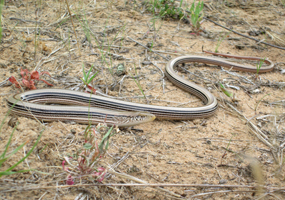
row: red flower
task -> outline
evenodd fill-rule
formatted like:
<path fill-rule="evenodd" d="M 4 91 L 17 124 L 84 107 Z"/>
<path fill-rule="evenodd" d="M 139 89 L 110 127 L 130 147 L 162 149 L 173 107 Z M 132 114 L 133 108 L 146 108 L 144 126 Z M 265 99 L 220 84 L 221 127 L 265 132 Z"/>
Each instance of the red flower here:
<path fill-rule="evenodd" d="M 99 182 L 102 182 L 106 174 L 106 172 L 105 168 L 101 167 L 99 167 L 98 170 L 99 171 L 94 173 L 91 175 L 95 178 L 100 177 L 96 180 Z"/>
<path fill-rule="evenodd" d="M 31 73 L 26 69 L 22 69 L 21 67 L 21 71 L 20 73 L 22 77 L 22 84 L 20 84 L 12 75 L 9 79 L 10 82 L 14 84 L 17 88 L 21 88 L 21 85 L 31 90 L 36 89 L 34 80 L 41 81 L 42 81 L 48 85 L 50 86 L 54 86 L 53 85 L 42 79 L 40 79 L 40 77 L 42 74 L 46 74 L 50 76 L 50 74 L 49 73 L 45 71 L 40 73 L 40 75 L 38 71 L 32 71 Z"/>
<path fill-rule="evenodd" d="M 20 83 L 14 78 L 16 77 L 11 76 L 9 79 L 9 81 L 13 84 L 15 84 L 16 88 L 21 88 L 20 85 Z"/>
<path fill-rule="evenodd" d="M 68 171 L 68 167 L 65 167 L 65 162 L 67 161 L 63 160 L 62 162 L 62 166 L 64 171 Z"/>
<path fill-rule="evenodd" d="M 69 174 L 67 177 L 66 184 L 69 185 L 73 185 L 74 183 L 72 176 Z"/>

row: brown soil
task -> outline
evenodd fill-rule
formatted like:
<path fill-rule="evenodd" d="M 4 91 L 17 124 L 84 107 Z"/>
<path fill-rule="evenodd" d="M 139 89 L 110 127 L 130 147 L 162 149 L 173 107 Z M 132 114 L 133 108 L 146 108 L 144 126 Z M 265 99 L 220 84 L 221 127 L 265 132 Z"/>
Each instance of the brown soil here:
<path fill-rule="evenodd" d="M 275 69 L 271 72 L 257 75 L 244 72 L 236 72 L 240 77 L 226 73 L 219 66 L 189 65 L 184 66 L 200 77 L 178 70 L 181 76 L 197 83 L 210 90 L 218 100 L 220 107 L 213 117 L 191 121 L 155 121 L 137 126 L 130 130 L 122 130 L 111 138 L 108 152 L 97 167 L 111 165 L 116 166 L 115 171 L 136 177 L 149 183 L 176 184 L 197 184 L 197 187 L 164 187 L 183 198 L 204 199 L 255 199 L 263 194 L 266 199 L 285 199 L 284 188 L 280 191 L 268 190 L 269 186 L 279 188 L 284 186 L 283 152 L 285 137 L 284 121 L 285 117 L 284 65 L 285 51 L 265 45 L 230 32 L 223 40 L 217 51 L 221 53 L 250 56 L 267 57 L 275 63 Z M 0 83 L 13 75 L 20 80 L 20 67 L 31 70 L 48 71 L 53 78 L 44 75 L 44 79 L 54 84 L 54 88 L 74 89 L 83 91 L 82 83 L 79 78 L 82 77 L 82 62 L 87 70 L 93 65 L 98 74 L 95 83 L 99 89 L 111 96 L 122 97 L 126 100 L 135 102 L 146 103 L 139 88 L 131 77 L 137 75 L 150 104 L 156 105 L 194 107 L 202 104 L 199 99 L 179 89 L 165 78 L 163 83 L 159 68 L 164 69 L 166 60 L 132 41 L 129 37 L 145 45 L 153 43 L 152 49 L 169 58 L 184 55 L 203 55 L 202 50 L 214 51 L 219 41 L 228 31 L 208 21 L 203 22 L 202 27 L 204 31 L 198 35 L 191 33 L 191 26 L 184 22 L 169 18 L 162 20 L 146 10 L 147 6 L 139 1 L 77 1 L 69 0 L 73 17 L 77 38 L 74 33 L 71 21 L 60 19 L 68 16 L 65 1 L 13 1 L 6 1 L 2 15 L 3 37 L 0 46 Z M 73 199 L 77 197 L 111 199 L 173 199 L 171 195 L 149 187 L 99 187 L 95 186 L 83 187 L 78 184 L 93 184 L 97 182 L 89 178 L 75 179 L 76 188 L 56 188 L 65 185 L 67 173 L 60 168 L 64 157 L 73 153 L 81 146 L 84 141 L 82 133 L 87 126 L 73 123 L 53 122 L 45 124 L 46 128 L 40 141 L 36 148 L 26 161 L 20 164 L 15 170 L 34 169 L 41 172 L 31 172 L 1 177 L 0 182 L 1 199 Z M 205 2 L 204 15 L 223 25 L 246 35 L 250 32 L 256 34 L 252 37 L 276 45 L 282 45 L 276 38 L 283 38 L 285 31 L 285 11 L 282 5 L 283 0 L 227 1 L 214 0 Z M 37 138 L 41 130 L 41 126 L 37 121 L 19 116 L 18 123 L 8 153 L 24 142 L 29 141 L 27 145 L 2 165 L 1 171 L 5 170 L 24 157 Z M 92 48 L 85 38 L 85 20 L 98 41 L 104 46 L 103 50 L 108 51 L 109 44 L 116 45 L 110 47 L 110 53 L 122 56 L 120 60 L 115 56 L 106 56 L 109 67 L 116 71 L 118 64 L 123 63 L 129 78 L 125 78 L 120 88 L 119 82 L 123 76 L 111 75 L 107 64 L 102 64 L 102 55 L 93 36 L 91 38 Z M 268 138 L 271 148 L 263 143 L 252 133 L 246 120 L 229 107 L 229 102 L 262 131 Z M 0 119 L 2 122 L 8 110 L 6 102 L 7 97 L 20 91 L 13 86 L 5 85 L 1 87 L 1 97 L 2 107 Z M 267 187 L 259 193 L 250 188 L 216 188 L 198 187 L 198 184 L 231 185 L 245 185 L 254 186 L 261 184 Z M 2 154 L 13 129 L 13 123 L 9 123 L 10 115 L 2 128 L 0 150 Z M 226 88 L 235 94 L 235 102 L 218 90 L 218 82 L 240 88 L 237 90 L 233 88 Z M 126 178 L 114 175 L 104 179 L 103 183 L 137 183 Z M 39 82 L 36 88 L 47 88 L 46 84 Z M 42 187 L 42 189 L 25 190 L 33 187 Z M 275 42 L 270 38 L 268 34 L 274 34 Z M 246 83 L 242 77 L 245 77 L 253 83 Z M 194 1 L 182 1 L 188 5 Z M 157 65 L 147 64 L 149 60 Z M 260 34 L 264 29 L 266 33 Z"/>

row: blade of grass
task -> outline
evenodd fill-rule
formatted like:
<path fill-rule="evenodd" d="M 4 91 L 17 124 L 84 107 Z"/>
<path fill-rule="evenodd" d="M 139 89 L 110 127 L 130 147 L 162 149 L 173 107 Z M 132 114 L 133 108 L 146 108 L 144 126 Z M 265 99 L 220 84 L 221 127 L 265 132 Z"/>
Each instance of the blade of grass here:
<path fill-rule="evenodd" d="M 262 100 L 267 96 L 271 95 L 269 94 L 264 95 L 261 99 L 260 99 L 256 105 L 255 110 L 256 113 L 257 109 L 257 108 Z"/>
<path fill-rule="evenodd" d="M 11 106 L 4 118 L 1 123 L 0 128 L 0 134 L 1 136 L 1 131 L 4 124 L 8 116 L 13 108 L 17 102 Z"/>
<path fill-rule="evenodd" d="M 34 144 L 30 150 L 26 155 L 27 156 L 25 156 L 19 161 L 15 164 L 6 170 L 4 171 L 8 172 L 15 168 L 17 166 L 25 160 L 33 151 L 37 145 L 45 129 L 43 129 L 40 134 L 37 140 Z"/>
<path fill-rule="evenodd" d="M 133 79 L 139 88 L 141 92 L 146 100 L 147 101 L 148 101 L 141 86 L 139 82 L 132 76 Z"/>
<path fill-rule="evenodd" d="M 112 133 L 113 127 L 113 125 L 104 136 L 101 141 L 99 145 L 99 148 L 102 152 L 103 150 L 104 145 L 107 139 L 108 142 L 108 138 L 112 135 L 109 135 Z M 105 149 L 109 147 L 107 146 L 106 144 Z M 108 144 L 109 146 L 109 143 Z"/>
<path fill-rule="evenodd" d="M 219 52 L 218 51 L 218 49 L 221 44 L 224 40 L 231 32 L 228 32 L 228 33 L 224 35 L 225 36 L 221 38 L 221 36 L 219 36 L 218 42 L 215 49 L 215 53 Z"/>
<path fill-rule="evenodd" d="M 223 93 L 227 95 L 227 96 L 232 98 L 233 97 L 233 93 L 227 90 L 226 89 L 223 84 L 219 83 L 221 89 Z"/>
<path fill-rule="evenodd" d="M 18 173 L 23 173 L 31 171 L 34 171 L 34 169 L 30 169 L 26 170 L 20 170 L 15 172 L 13 171 L 14 172 L 10 171 L 6 171 L 0 172 L 0 177 L 4 175 L 10 175 Z"/>
<path fill-rule="evenodd" d="M 4 175 L 10 175 L 14 173 L 20 173 L 30 171 L 33 169 L 26 170 L 22 170 L 14 172 L 11 172 L 11 170 L 24 161 L 32 152 L 38 143 L 41 137 L 43 132 L 46 129 L 43 129 L 40 134 L 37 140 L 30 151 L 29 151 L 25 157 L 24 157 L 19 161 L 15 164 L 6 170 L 1 172 L 0 173 L 0 177 Z M 14 127 L 10 137 L 5 148 L 4 152 L 2 153 L 0 157 L 2 158 L 0 161 L 0 168 L 4 162 L 10 157 L 20 150 L 23 146 L 27 144 L 28 141 L 22 144 L 15 149 L 6 157 L 5 156 L 7 152 L 12 139 L 12 137 L 17 127 L 18 123 L 17 123 L 15 127 Z M 6 119 L 15 105 L 15 103 L 8 111 L 1 123 L 0 130 L 1 131 Z"/>
<path fill-rule="evenodd" d="M 4 0 L 0 0 L 0 42 L 1 44 L 2 34 L 2 11 L 4 4 Z"/>
<path fill-rule="evenodd" d="M 70 18 L 72 25 L 73 29 L 77 42 L 79 53 L 80 56 L 81 54 L 80 43 L 77 36 L 75 28 L 73 21 L 73 19 L 70 9 L 68 2 L 68 0 L 65 0 L 67 7 L 70 17 Z"/>
<path fill-rule="evenodd" d="M 8 141 L 4 151 L 0 157 L 0 158 L 4 158 L 9 147 L 14 133 L 19 123 L 20 122 L 17 122 L 14 128 L 13 129 L 13 130 Z M 0 167 L 2 163 L 1 162 L 0 160 Z"/>
<path fill-rule="evenodd" d="M 139 82 L 140 81 L 137 81 L 134 77 L 133 75 L 132 77 L 133 79 L 139 88 L 141 92 L 146 100 L 148 103 L 148 101 L 145 95 L 141 85 Z M 134 63 L 135 74 L 137 75 L 136 67 Z"/>
<path fill-rule="evenodd" d="M 257 65 L 257 68 L 256 77 L 257 79 L 260 69 L 262 66 L 266 58 L 262 59 L 261 59 Z"/>

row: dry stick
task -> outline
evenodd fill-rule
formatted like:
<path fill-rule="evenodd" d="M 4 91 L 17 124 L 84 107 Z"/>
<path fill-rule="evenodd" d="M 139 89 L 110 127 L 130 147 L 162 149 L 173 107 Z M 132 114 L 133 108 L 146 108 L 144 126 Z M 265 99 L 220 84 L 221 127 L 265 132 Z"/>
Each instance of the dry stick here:
<path fill-rule="evenodd" d="M 163 56 L 155 51 L 152 50 L 144 45 L 133 39 L 128 36 L 128 38 L 140 45 L 149 50 L 150 51 L 151 51 L 156 54 L 168 61 L 169 61 L 169 59 Z"/>
<path fill-rule="evenodd" d="M 124 178 L 137 182 L 141 184 L 148 184 L 147 182 L 132 176 L 128 175 L 129 174 L 119 173 L 114 170 L 115 169 L 109 168 L 111 170 L 108 170 L 108 173 L 118 176 L 122 178 Z M 181 196 L 177 194 L 176 194 L 173 192 L 163 188 L 159 187 L 157 189 L 167 193 L 178 198 L 181 198 Z"/>
<path fill-rule="evenodd" d="M 268 137 L 262 133 L 254 124 L 250 121 L 239 111 L 233 106 L 230 103 L 226 102 L 226 104 L 234 110 L 245 119 L 246 119 L 247 123 L 249 123 L 249 125 L 253 128 L 249 130 L 255 129 L 254 130 L 256 131 L 252 131 L 256 136 L 259 139 L 266 145 L 272 149 L 276 149 L 271 145 L 273 144 L 271 144 L 264 138 Z"/>
<path fill-rule="evenodd" d="M 270 36 L 273 41 L 276 41 L 276 38 L 278 42 L 284 45 L 285 45 L 284 40 L 283 41 L 280 37 L 276 36 L 277 35 L 272 32 L 270 34 L 270 31 L 266 31 L 266 33 Z"/>
<path fill-rule="evenodd" d="M 7 79 L 3 81 L 0 83 L 0 87 L 6 83 L 9 79 L 8 77 Z"/>
<path fill-rule="evenodd" d="M 113 57 L 119 60 L 124 59 L 128 59 L 130 58 L 125 58 L 124 56 L 117 54 L 116 54 L 102 50 L 101 51 L 105 53 L 106 53 L 110 56 L 114 56 Z"/>
<path fill-rule="evenodd" d="M 18 18 L 12 17 L 10 17 L 9 20 L 16 20 L 27 23 L 27 22 L 32 23 L 41 23 L 41 24 L 44 22 L 38 21 L 26 20 Z"/>
<path fill-rule="evenodd" d="M 183 67 L 179 67 L 181 68 L 185 71 L 197 77 L 207 81 L 209 82 L 213 82 L 211 80 L 207 79 L 195 74 L 196 73 L 193 73 Z"/>
<path fill-rule="evenodd" d="M 129 157 L 129 152 L 128 152 L 116 163 L 115 163 L 111 166 L 113 170 L 114 169 L 117 168 L 123 161 Z"/>
<path fill-rule="evenodd" d="M 152 62 L 151 62 L 156 68 L 160 70 L 162 76 L 161 79 L 164 79 L 165 77 L 165 75 L 162 69 L 158 66 L 157 65 L 156 63 Z"/>
<path fill-rule="evenodd" d="M 237 190 L 236 191 L 230 190 L 221 190 L 223 191 L 218 191 L 203 193 L 201 193 L 194 195 L 191 196 L 191 199 L 195 197 L 199 197 L 207 195 L 211 195 L 219 193 L 226 193 L 241 192 L 257 192 L 254 190 L 247 190 L 243 191 Z"/>
<path fill-rule="evenodd" d="M 51 23 L 52 24 L 47 25 L 47 27 L 55 25 L 60 23 L 64 21 L 65 20 L 66 20 L 71 17 L 74 16 L 81 16 L 77 14 L 72 14 L 72 15 L 65 17 L 64 16 L 66 15 L 62 16 L 64 17 L 60 19 L 55 22 Z"/>
<path fill-rule="evenodd" d="M 285 50 L 285 48 L 275 45 L 264 42 L 258 39 L 253 38 L 248 36 L 235 31 L 220 24 L 216 22 L 205 17 L 202 18 L 205 19 L 215 24 L 216 25 L 217 25 L 236 34 L 247 38 L 255 41 L 259 43 L 260 43 L 273 47 L 280 49 Z"/>
<path fill-rule="evenodd" d="M 187 187 L 202 188 L 200 187 L 209 188 L 245 188 L 254 189 L 258 186 L 242 185 L 220 185 L 200 184 L 134 184 L 128 183 L 126 184 L 108 183 L 106 184 L 88 184 L 68 185 L 46 186 L 30 187 L 25 186 L 25 187 L 6 190 L 1 190 L 1 192 L 2 192 L 25 191 L 43 189 L 68 188 L 81 187 L 100 186 L 127 187 L 135 186 L 138 187 Z M 285 187 L 277 188 L 279 187 L 270 187 L 262 186 L 263 189 L 266 189 L 275 192 L 275 191 L 282 192 L 284 193 Z"/>
<path fill-rule="evenodd" d="M 69 7 L 68 0 L 65 0 L 67 5 L 67 7 L 70 17 L 73 28 L 74 33 L 77 41 L 77 45 L 79 50 L 79 55 L 81 55 L 81 51 L 78 38 L 77 37 L 76 31 L 75 28 L 73 21 L 72 15 Z"/>

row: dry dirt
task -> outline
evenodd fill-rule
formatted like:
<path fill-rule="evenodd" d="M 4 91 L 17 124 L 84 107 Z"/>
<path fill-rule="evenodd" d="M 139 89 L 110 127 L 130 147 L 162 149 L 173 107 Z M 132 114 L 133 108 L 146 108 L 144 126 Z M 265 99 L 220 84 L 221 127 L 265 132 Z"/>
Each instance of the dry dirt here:
<path fill-rule="evenodd" d="M 206 20 L 202 25 L 203 32 L 197 35 L 192 33 L 189 23 L 169 18 L 162 20 L 146 10 L 147 6 L 140 1 L 77 1 L 69 0 L 74 25 L 77 35 L 76 37 L 70 20 L 61 20 L 62 17 L 69 17 L 65 1 L 37 1 L 11 0 L 6 2 L 2 12 L 3 36 L 0 46 L 0 83 L 13 75 L 20 80 L 20 67 L 30 70 L 48 71 L 52 77 L 44 76 L 45 80 L 54 84 L 54 88 L 64 88 L 84 91 L 81 80 L 83 62 L 87 71 L 94 64 L 94 72 L 98 71 L 94 84 L 107 95 L 118 97 L 128 101 L 147 103 L 138 86 L 131 77 L 138 76 L 140 84 L 150 104 L 167 106 L 194 107 L 202 104 L 199 99 L 179 89 L 166 79 L 162 80 L 160 69 L 164 69 L 166 60 L 132 41 L 128 36 L 144 45 L 148 45 L 165 57 L 172 58 L 182 55 L 205 55 L 202 50 L 214 51 L 220 39 L 219 52 L 238 55 L 266 57 L 275 63 L 274 71 L 258 75 L 230 70 L 238 75 L 232 75 L 222 70 L 220 66 L 188 65 L 184 66 L 198 77 L 179 69 L 178 73 L 183 77 L 193 81 L 208 89 L 218 100 L 220 106 L 215 115 L 209 118 L 190 121 L 156 121 L 136 126 L 129 130 L 123 130 L 111 137 L 109 150 L 98 166 L 116 166 L 115 170 L 120 173 L 125 173 L 150 183 L 159 184 L 196 184 L 196 187 L 163 187 L 176 193 L 180 198 L 195 199 L 257 199 L 263 196 L 267 199 L 284 199 L 284 184 L 283 151 L 285 139 L 284 119 L 285 97 L 284 50 L 271 47 L 232 33 Z M 64 156 L 74 153 L 84 142 L 82 131 L 87 126 L 73 123 L 53 122 L 45 124 L 46 128 L 39 143 L 34 151 L 25 162 L 21 163 L 15 170 L 34 169 L 38 171 L 1 177 L 0 182 L 1 199 L 76 199 L 153 199 L 173 199 L 170 194 L 148 187 L 123 186 L 119 187 L 92 186 L 83 187 L 78 184 L 93 184 L 98 182 L 89 178 L 75 179 L 76 187 L 56 187 L 66 185 L 66 173 L 61 166 Z M 285 10 L 281 0 L 264 1 L 260 0 L 236 1 L 226 1 L 214 0 L 205 2 L 204 15 L 214 21 L 243 34 L 254 33 L 251 37 L 276 45 L 282 45 L 276 38 L 283 38 L 285 31 Z M 1 172 L 25 156 L 36 140 L 41 130 L 41 126 L 37 121 L 19 116 L 18 123 L 8 153 L 24 142 L 29 141 L 27 145 L 2 165 Z M 12 85 L 1 85 L 1 122 L 8 111 L 6 99 L 11 95 L 20 91 Z M 253 134 L 247 121 L 228 106 L 228 102 L 232 105 L 260 129 L 271 147 L 265 144 Z M 11 117 L 9 115 L 1 131 L 0 152 L 3 152 L 13 129 L 13 123 L 7 124 Z M 249 186 L 265 185 L 260 194 L 250 187 L 239 188 L 198 187 L 198 184 Z M 134 181 L 115 175 L 110 175 L 101 183 L 135 183 Z M 235 94 L 235 101 L 224 95 L 219 88 L 218 82 L 228 86 L 235 86 L 226 88 Z M 121 62 L 125 65 L 127 76 L 120 86 L 118 82 L 124 77 L 114 73 Z M 91 46 L 86 39 L 86 22 L 92 31 Z M 106 55 L 107 64 L 102 62 L 102 50 L 117 55 Z M 48 88 L 41 81 L 36 88 Z M 95 38 L 104 47 L 98 48 Z M 191 2 L 183 0 L 183 7 Z M 269 187 L 282 188 L 278 192 Z M 268 34 L 275 35 L 274 42 Z M 42 189 L 30 189 L 34 187 L 42 187 Z M 246 83 L 244 77 L 252 82 Z"/>

